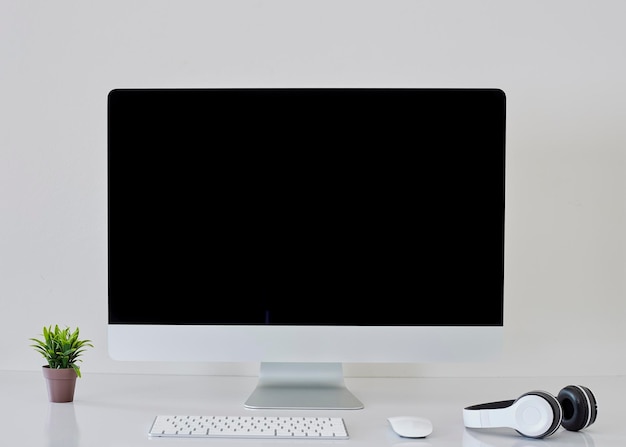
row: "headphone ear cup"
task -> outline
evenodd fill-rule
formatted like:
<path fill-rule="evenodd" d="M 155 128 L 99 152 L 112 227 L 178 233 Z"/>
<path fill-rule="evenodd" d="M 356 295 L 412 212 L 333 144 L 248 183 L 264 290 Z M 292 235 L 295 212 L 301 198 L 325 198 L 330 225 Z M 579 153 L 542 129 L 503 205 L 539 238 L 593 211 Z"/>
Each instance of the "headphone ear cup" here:
<path fill-rule="evenodd" d="M 556 397 L 544 391 L 531 391 L 520 396 L 516 401 L 516 420 L 517 426 L 516 431 L 524 436 L 534 438 L 541 438 L 549 436 L 556 432 L 562 421 L 562 409 Z M 542 399 L 538 400 L 532 396 L 536 396 Z M 544 428 L 537 430 L 542 424 Z M 547 428 L 544 426 L 549 422 Z M 524 402 L 528 400 L 528 405 Z"/>
<path fill-rule="evenodd" d="M 575 385 L 569 385 L 561 390 L 557 397 L 563 411 L 563 416 L 562 425 L 566 430 L 573 431 L 578 431 L 587 427 L 594 423 L 597 415 L 597 405 L 595 397 L 591 391 L 586 387 Z"/>

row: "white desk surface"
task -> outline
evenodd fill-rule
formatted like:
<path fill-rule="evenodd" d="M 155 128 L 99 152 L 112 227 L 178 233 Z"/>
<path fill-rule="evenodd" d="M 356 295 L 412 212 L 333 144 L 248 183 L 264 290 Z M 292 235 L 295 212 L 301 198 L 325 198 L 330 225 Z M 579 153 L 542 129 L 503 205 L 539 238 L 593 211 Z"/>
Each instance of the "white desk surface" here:
<path fill-rule="evenodd" d="M 346 378 L 346 385 L 364 402 L 365 408 L 361 410 L 319 410 L 315 411 L 247 410 L 242 405 L 255 386 L 256 377 L 93 374 L 83 367 L 83 377 L 78 379 L 74 403 L 49 403 L 44 381 L 41 372 L 0 371 L 0 445 L 38 447 L 114 446 L 118 447 L 225 446 L 233 447 L 267 445 L 309 447 L 327 445 L 346 447 L 368 446 L 411 447 L 443 446 L 470 447 L 513 446 L 622 447 L 626 446 L 626 377 L 550 378 Z M 561 388 L 571 383 L 590 387 L 598 402 L 597 421 L 584 431 L 570 432 L 561 428 L 552 436 L 539 440 L 524 438 L 511 429 L 467 429 L 463 426 L 462 409 L 468 405 L 516 398 L 530 390 L 544 390 L 556 395 Z M 236 415 L 322 415 L 343 417 L 351 438 L 347 440 L 286 440 L 182 439 L 148 438 L 147 432 L 156 414 Z M 433 422 L 434 431 L 428 438 L 417 440 L 402 439 L 392 432 L 385 418 L 395 415 L 417 415 L 427 417 Z"/>

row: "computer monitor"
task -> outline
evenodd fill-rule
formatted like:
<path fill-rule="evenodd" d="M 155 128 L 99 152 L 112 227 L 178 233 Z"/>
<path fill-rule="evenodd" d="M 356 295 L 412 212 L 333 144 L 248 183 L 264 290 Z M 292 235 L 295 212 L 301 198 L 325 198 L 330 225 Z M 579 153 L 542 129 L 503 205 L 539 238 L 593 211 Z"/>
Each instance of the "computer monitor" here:
<path fill-rule="evenodd" d="M 249 408 L 356 409 L 364 404 L 345 387 L 343 363 L 472 362 L 489 359 L 500 352 L 503 330 L 505 135 L 506 96 L 501 89 L 339 88 L 215 88 L 211 89 L 114 89 L 108 96 L 108 349 L 113 359 L 144 361 L 260 362 L 259 386 L 244 405 Z"/>

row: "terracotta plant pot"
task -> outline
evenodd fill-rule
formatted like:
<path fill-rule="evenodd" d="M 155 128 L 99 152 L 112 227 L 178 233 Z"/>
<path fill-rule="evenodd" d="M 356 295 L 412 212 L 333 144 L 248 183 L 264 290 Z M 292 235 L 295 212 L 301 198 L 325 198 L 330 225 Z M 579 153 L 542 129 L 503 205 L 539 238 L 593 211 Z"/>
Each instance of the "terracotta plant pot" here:
<path fill-rule="evenodd" d="M 53 369 L 46 365 L 42 367 L 43 374 L 46 380 L 49 399 L 50 402 L 72 402 L 74 397 L 74 393 L 77 376 L 73 368 L 59 369 Z"/>

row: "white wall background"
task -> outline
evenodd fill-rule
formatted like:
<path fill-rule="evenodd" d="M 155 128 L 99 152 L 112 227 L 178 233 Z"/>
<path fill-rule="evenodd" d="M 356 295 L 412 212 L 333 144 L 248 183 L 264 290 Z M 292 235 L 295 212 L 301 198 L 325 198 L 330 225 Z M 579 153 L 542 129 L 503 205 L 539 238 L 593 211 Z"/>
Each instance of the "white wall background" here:
<path fill-rule="evenodd" d="M 84 356 L 83 372 L 142 372 L 156 366 L 158 371 L 210 374 L 256 374 L 255 364 L 156 364 L 120 363 L 107 358 L 106 340 L 106 94 L 114 87 L 348 86 L 375 87 L 500 87 L 508 95 L 505 353 L 494 363 L 461 365 L 346 365 L 346 375 L 513 375 L 626 375 L 626 104 L 626 3 L 622 0 L 433 1 L 309 0 L 146 0 L 68 1 L 31 0 L 1 2 L 0 16 L 0 370 L 37 370 L 43 362 L 27 342 L 49 324 L 76 326 L 97 345 Z"/>

